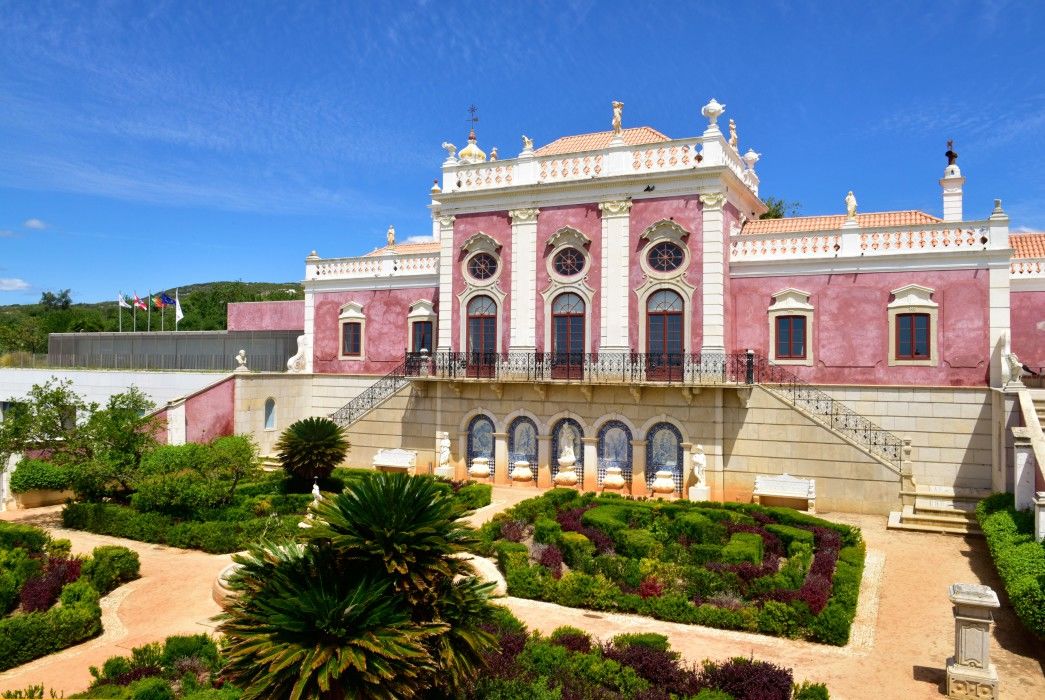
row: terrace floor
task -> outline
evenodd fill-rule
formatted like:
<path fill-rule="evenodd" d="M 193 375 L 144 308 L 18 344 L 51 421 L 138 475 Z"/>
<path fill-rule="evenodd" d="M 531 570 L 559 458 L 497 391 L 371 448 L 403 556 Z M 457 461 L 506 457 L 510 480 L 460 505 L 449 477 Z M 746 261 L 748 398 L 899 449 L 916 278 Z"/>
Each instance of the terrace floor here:
<path fill-rule="evenodd" d="M 868 557 L 852 643 L 842 648 L 778 638 L 662 622 L 642 617 L 569 609 L 546 603 L 510 598 L 505 602 L 530 628 L 548 632 L 561 625 L 572 625 L 604 638 L 626 631 L 654 631 L 669 635 L 673 647 L 691 661 L 739 656 L 752 657 L 793 668 L 796 679 L 826 682 L 833 699 L 892 698 L 941 698 L 946 660 L 953 650 L 953 620 L 946 587 L 955 582 L 983 583 L 997 589 L 1004 605 L 997 613 L 990 654 L 1000 673 L 1002 698 L 1017 700 L 1045 697 L 1045 647 L 1021 627 L 1001 589 L 983 539 L 885 530 L 885 517 L 827 513 L 820 516 L 861 527 L 868 545 Z M 1 513 L 0 518 L 27 521 L 51 530 L 54 536 L 72 539 L 74 552 L 87 553 L 98 544 L 122 544 L 140 553 L 143 577 L 103 598 L 103 634 L 94 640 L 0 674 L 0 690 L 22 688 L 33 682 L 70 694 L 89 685 L 88 665 L 99 665 L 109 656 L 127 654 L 132 647 L 178 634 L 212 631 L 218 607 L 211 598 L 211 585 L 230 557 L 136 542 L 57 528 L 59 507 Z M 539 494 L 535 489 L 495 486 L 492 504 L 473 515 L 472 522 L 478 525 L 517 502 Z"/>

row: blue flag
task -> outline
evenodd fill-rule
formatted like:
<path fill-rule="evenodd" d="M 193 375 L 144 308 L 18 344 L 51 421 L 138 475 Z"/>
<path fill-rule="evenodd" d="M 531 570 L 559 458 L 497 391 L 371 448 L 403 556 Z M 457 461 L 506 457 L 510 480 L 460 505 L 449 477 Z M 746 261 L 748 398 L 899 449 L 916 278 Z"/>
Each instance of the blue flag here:
<path fill-rule="evenodd" d="M 171 298 L 165 293 L 161 294 L 161 300 L 165 306 L 175 306 L 175 300 Z"/>

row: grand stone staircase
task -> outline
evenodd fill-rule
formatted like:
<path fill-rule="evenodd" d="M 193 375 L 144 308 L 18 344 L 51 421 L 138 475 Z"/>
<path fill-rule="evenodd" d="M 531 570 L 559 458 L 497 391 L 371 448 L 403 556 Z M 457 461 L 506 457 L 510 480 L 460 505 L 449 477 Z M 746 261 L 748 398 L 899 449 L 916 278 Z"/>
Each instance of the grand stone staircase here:
<path fill-rule="evenodd" d="M 888 529 L 894 529 L 964 535 L 982 535 L 975 516 L 975 508 L 979 500 L 991 494 L 990 490 L 927 485 L 917 487 L 913 495 L 913 503 L 902 507 L 902 511 L 895 511 L 889 514 Z"/>

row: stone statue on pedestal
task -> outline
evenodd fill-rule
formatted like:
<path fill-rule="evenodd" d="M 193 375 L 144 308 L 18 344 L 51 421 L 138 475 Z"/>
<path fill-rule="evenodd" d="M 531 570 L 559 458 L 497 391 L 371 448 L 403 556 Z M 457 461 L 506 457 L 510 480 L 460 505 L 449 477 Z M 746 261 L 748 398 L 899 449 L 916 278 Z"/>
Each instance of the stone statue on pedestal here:
<path fill-rule="evenodd" d="M 735 149 L 738 149 L 738 137 L 737 133 L 736 124 L 732 117 L 729 121 L 729 145 Z"/>
<path fill-rule="evenodd" d="M 693 471 L 697 486 L 705 486 L 705 473 L 707 460 L 704 448 L 700 443 L 694 446 L 694 451 L 692 457 Z"/>
<path fill-rule="evenodd" d="M 236 372 L 245 372 L 249 371 L 247 364 L 247 355 L 245 349 L 240 349 L 238 353 L 233 357 L 237 363 Z"/>
<path fill-rule="evenodd" d="M 850 219 L 855 219 L 857 208 L 857 201 L 853 191 L 850 190 L 846 196 L 845 201 L 847 212 L 847 217 Z"/>
<path fill-rule="evenodd" d="M 387 242 L 388 247 L 395 247 L 395 231 L 394 226 L 390 225 L 388 229 L 386 234 Z"/>
<path fill-rule="evenodd" d="M 619 101 L 614 101 L 612 104 L 613 109 L 612 128 L 614 136 L 622 136 L 622 112 L 624 103 Z"/>
<path fill-rule="evenodd" d="M 525 135 L 522 135 L 523 150 L 524 152 L 533 150 L 533 143 L 532 139 Z"/>

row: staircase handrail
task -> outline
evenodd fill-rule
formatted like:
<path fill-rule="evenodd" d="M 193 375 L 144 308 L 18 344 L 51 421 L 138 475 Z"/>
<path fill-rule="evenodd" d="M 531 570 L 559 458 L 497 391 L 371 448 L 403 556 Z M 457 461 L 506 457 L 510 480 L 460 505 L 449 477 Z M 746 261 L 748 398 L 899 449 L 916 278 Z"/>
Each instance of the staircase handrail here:
<path fill-rule="evenodd" d="M 409 358 L 379 379 L 341 408 L 330 415 L 331 419 L 343 427 L 347 427 L 398 391 L 407 381 L 407 368 L 411 361 Z"/>

